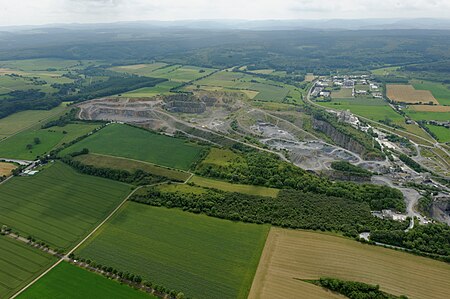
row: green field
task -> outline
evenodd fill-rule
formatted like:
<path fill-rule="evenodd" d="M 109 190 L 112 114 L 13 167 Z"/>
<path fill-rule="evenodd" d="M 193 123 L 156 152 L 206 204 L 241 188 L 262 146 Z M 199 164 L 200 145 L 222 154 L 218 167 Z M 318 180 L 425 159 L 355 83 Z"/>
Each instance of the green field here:
<path fill-rule="evenodd" d="M 235 192 L 247 194 L 252 195 L 256 195 L 273 197 L 277 197 L 279 191 L 278 189 L 270 188 L 259 186 L 246 185 L 240 184 L 234 184 L 222 181 L 196 176 L 188 181 L 200 186 L 208 188 L 213 188 L 229 192 Z"/>
<path fill-rule="evenodd" d="M 39 299 L 43 298 L 62 299 L 68 298 L 75 299 L 95 298 L 100 299 L 118 298 L 131 299 L 156 299 L 156 297 L 115 281 L 113 281 L 102 276 L 66 262 L 62 262 L 34 284 L 18 297 L 21 299 Z"/>
<path fill-rule="evenodd" d="M 425 125 L 437 136 L 439 142 L 450 142 L 450 129 L 446 128 L 442 126 L 429 125 Z"/>
<path fill-rule="evenodd" d="M 352 96 L 352 89 L 350 88 L 341 88 L 340 90 L 332 91 L 331 96 L 333 98 L 339 99 L 342 98 L 351 98 Z"/>
<path fill-rule="evenodd" d="M 96 167 L 103 168 L 108 168 L 115 169 L 126 170 L 130 172 L 134 172 L 137 170 L 142 170 L 149 173 L 156 175 L 163 176 L 176 181 L 185 181 L 189 178 L 190 174 L 187 172 L 183 172 L 178 170 L 170 169 L 154 165 L 146 162 L 131 160 L 131 159 L 108 156 L 96 154 L 89 154 L 85 155 L 81 155 L 74 158 L 76 160 L 88 165 L 92 165 Z"/>
<path fill-rule="evenodd" d="M 446 112 L 438 112 L 420 111 L 416 111 L 411 108 L 409 108 L 405 110 L 405 111 L 409 117 L 417 121 L 422 120 L 429 120 L 444 121 L 448 121 L 450 118 L 450 113 Z"/>
<path fill-rule="evenodd" d="M 53 117 L 62 113 L 66 108 L 64 104 L 51 110 L 31 110 L 19 112 L 8 116 L 4 118 L 0 119 L 0 142 L 4 138 L 12 135 L 20 131 L 30 127 L 37 124 L 44 124 L 46 119 Z"/>
<path fill-rule="evenodd" d="M 110 213 L 126 196 L 130 191 L 130 186 L 125 184 L 106 179 L 79 174 L 64 164 L 56 162 L 32 177 L 15 177 L 0 186 L 0 224 L 4 224 L 19 232 L 24 236 L 31 235 L 37 239 L 45 241 L 52 247 L 67 249 L 81 239 Z"/>
<path fill-rule="evenodd" d="M 100 125 L 96 124 L 69 124 L 63 127 L 56 126 L 45 129 L 35 128 L 37 129 L 30 129 L 19 133 L 7 139 L 0 143 L 0 157 L 7 158 L 11 158 L 29 160 L 34 160 L 38 156 L 45 154 L 56 147 L 73 140 L 92 131 Z M 40 142 L 38 145 L 34 143 L 34 138 L 39 138 Z M 31 149 L 27 149 L 27 145 L 32 145 Z"/>
<path fill-rule="evenodd" d="M 92 259 L 99 263 L 141 275 L 144 279 L 184 293 L 189 297 L 202 298 L 246 298 L 255 272 L 268 231 L 269 226 L 234 222 L 185 212 L 175 209 L 158 208 L 130 202 L 116 215 L 96 235 L 88 240 L 76 253 L 82 257 Z"/>
<path fill-rule="evenodd" d="M 123 97 L 151 97 L 159 95 L 166 95 L 171 94 L 170 90 L 180 85 L 181 84 L 173 81 L 165 81 L 153 87 L 146 87 L 135 90 L 122 94 Z"/>
<path fill-rule="evenodd" d="M 431 139 L 418 125 L 405 123 L 405 118 L 401 115 L 393 110 L 384 100 L 376 98 L 361 98 L 348 99 L 334 99 L 330 102 L 317 102 L 321 106 L 338 110 L 349 110 L 353 113 L 372 120 L 375 121 L 382 121 L 389 120 L 393 123 L 404 128 L 408 132 L 412 133 L 427 139 Z M 426 111 L 422 114 L 428 113 Z"/>
<path fill-rule="evenodd" d="M 238 90 L 243 91 L 248 90 L 256 92 L 255 100 L 280 102 L 284 100 L 291 92 L 290 88 L 284 84 L 264 79 L 254 76 L 242 73 L 226 71 L 220 71 L 208 77 L 195 82 L 195 85 L 200 85 L 201 89 L 207 90 L 212 87 L 218 90 L 225 89 Z M 297 96 L 293 94 L 292 96 Z"/>
<path fill-rule="evenodd" d="M 132 65 L 115 67 L 111 68 L 111 70 L 122 72 L 130 73 L 139 75 L 160 78 L 165 78 L 175 82 L 186 82 L 200 78 L 213 72 L 214 69 L 183 65 L 168 65 L 164 63 L 155 63 L 151 64 Z"/>
<path fill-rule="evenodd" d="M 441 105 L 450 105 L 450 90 L 446 85 L 439 83 L 435 82 L 425 81 L 413 80 L 412 83 L 415 89 L 422 90 L 429 90 L 438 101 Z"/>
<path fill-rule="evenodd" d="M 151 132 L 146 130 L 126 125 L 114 124 L 108 126 L 100 131 L 68 148 L 61 152 L 62 155 L 87 148 L 93 153 L 103 154 L 133 159 L 152 163 L 168 167 L 179 168 L 177 169 L 188 170 L 194 162 L 199 159 L 203 148 L 195 144 L 189 143 L 184 140 L 157 134 Z"/>
<path fill-rule="evenodd" d="M 0 236 L 0 298 L 7 298 L 19 290 L 28 283 L 35 277 L 44 271 L 54 262 L 56 262 L 56 258 L 37 249 L 35 249 L 21 242 L 5 236 Z"/>

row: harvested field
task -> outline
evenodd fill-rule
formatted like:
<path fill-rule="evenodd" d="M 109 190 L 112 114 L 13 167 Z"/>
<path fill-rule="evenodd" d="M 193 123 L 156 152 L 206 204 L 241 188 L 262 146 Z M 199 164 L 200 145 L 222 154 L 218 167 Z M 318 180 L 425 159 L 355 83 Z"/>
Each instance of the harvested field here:
<path fill-rule="evenodd" d="M 112 156 L 96 154 L 88 154 L 75 157 L 74 159 L 88 165 L 92 165 L 96 167 L 126 170 L 130 172 L 134 172 L 137 170 L 142 170 L 149 173 L 156 175 L 163 176 L 176 181 L 184 181 L 188 179 L 190 175 L 188 172 L 184 172 L 172 169 L 162 167 L 146 162 L 125 158 L 116 157 Z"/>
<path fill-rule="evenodd" d="M 450 113 L 450 106 L 432 105 L 412 105 L 411 104 L 410 109 L 414 111 L 427 112 L 431 112 L 446 113 L 446 112 Z M 449 118 L 450 120 L 450 116 L 449 114 Z"/>
<path fill-rule="evenodd" d="M 4 162 L 0 162 L 0 177 L 5 176 L 10 176 L 13 169 L 14 170 L 16 167 L 17 166 L 11 163 L 5 162 Z"/>
<path fill-rule="evenodd" d="M 272 228 L 269 234 L 252 287 L 249 298 L 338 298 L 334 294 L 325 292 L 320 288 L 298 280 L 299 279 L 317 279 L 323 276 L 335 277 L 344 280 L 359 281 L 371 284 L 379 284 L 381 290 L 396 295 L 405 295 L 412 299 L 447 298 L 450 287 L 450 264 L 393 250 L 359 243 L 345 238 L 321 233 Z"/>
<path fill-rule="evenodd" d="M 308 73 L 307 75 L 306 73 L 305 80 L 307 82 L 311 82 L 315 80 L 316 76 L 312 73 Z"/>
<path fill-rule="evenodd" d="M 427 90 L 416 90 L 412 85 L 394 84 L 387 84 L 387 95 L 389 99 L 395 102 L 404 103 L 414 104 L 427 103 L 432 103 L 439 106 L 439 102 L 436 100 L 431 92 Z"/>
<path fill-rule="evenodd" d="M 21 242 L 5 236 L 0 236 L 0 298 L 8 298 L 49 267 L 52 263 L 56 261 L 56 258 L 37 249 L 35 249 Z"/>
<path fill-rule="evenodd" d="M 229 192 L 235 192 L 247 194 L 252 195 L 256 195 L 273 197 L 277 197 L 279 190 L 274 188 L 269 188 L 265 187 L 248 185 L 238 184 L 234 184 L 222 181 L 196 176 L 195 176 L 189 181 L 199 186 L 209 188 L 213 188 Z"/>

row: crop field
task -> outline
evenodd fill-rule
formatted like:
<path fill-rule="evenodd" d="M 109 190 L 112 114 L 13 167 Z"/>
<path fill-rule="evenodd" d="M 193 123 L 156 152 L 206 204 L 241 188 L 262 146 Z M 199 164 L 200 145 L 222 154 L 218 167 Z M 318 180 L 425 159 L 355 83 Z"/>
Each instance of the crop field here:
<path fill-rule="evenodd" d="M 126 125 L 112 124 L 98 132 L 68 148 L 61 152 L 62 155 L 88 148 L 93 153 L 102 154 L 133 159 L 152 163 L 168 167 L 179 168 L 177 169 L 188 170 L 194 162 L 199 159 L 204 148 L 198 145 L 186 142 L 185 140 L 157 134 L 143 129 Z"/>
<path fill-rule="evenodd" d="M 417 121 L 422 120 L 429 120 L 444 121 L 448 121 L 450 116 L 450 112 L 444 112 L 446 111 L 440 112 L 421 111 L 417 111 L 415 107 L 417 105 L 412 105 L 405 110 L 408 116 Z"/>
<path fill-rule="evenodd" d="M 387 84 L 387 94 L 388 98 L 395 102 L 415 104 L 416 103 L 432 103 L 438 105 L 439 103 L 434 97 L 430 91 L 426 90 L 416 90 L 412 85 L 392 84 Z"/>
<path fill-rule="evenodd" d="M 258 92 L 254 99 L 261 101 L 270 101 L 279 102 L 283 101 L 290 92 L 289 88 L 287 86 L 280 83 L 267 80 L 246 74 L 233 72 L 220 71 L 208 77 L 195 82 L 195 85 L 200 85 L 202 89 L 206 90 L 211 87 L 220 91 L 220 88 L 236 90 L 242 91 L 247 90 Z"/>
<path fill-rule="evenodd" d="M 95 154 L 88 154 L 86 155 L 81 155 L 74 158 L 76 160 L 88 165 L 92 165 L 96 167 L 103 168 L 107 168 L 125 170 L 132 172 L 138 170 L 142 170 L 149 173 L 156 175 L 163 176 L 176 181 L 185 181 L 189 178 L 190 174 L 189 173 L 167 168 L 162 167 L 146 162 L 123 158 L 118 157 Z"/>
<path fill-rule="evenodd" d="M 122 94 L 123 97 L 153 97 L 159 95 L 166 95 L 171 94 L 170 90 L 180 85 L 181 84 L 173 81 L 165 81 L 153 87 L 146 87 L 135 90 Z"/>
<path fill-rule="evenodd" d="M 7 298 L 12 295 L 49 267 L 52 263 L 56 261 L 56 258 L 37 249 L 35 249 L 21 242 L 5 236 L 0 236 L 0 298 Z"/>
<path fill-rule="evenodd" d="M 0 143 L 0 157 L 7 158 L 11 158 L 29 160 L 34 160 L 36 157 L 48 152 L 58 146 L 73 140 L 92 131 L 100 125 L 92 124 L 83 124 L 69 124 L 63 127 L 56 126 L 45 129 L 35 128 L 37 129 L 30 129 L 19 133 L 7 139 Z M 36 144 L 34 139 L 39 137 L 40 143 Z M 28 148 L 27 145 L 31 145 L 31 148 Z"/>
<path fill-rule="evenodd" d="M 269 226 L 234 222 L 186 212 L 179 210 L 148 206 L 132 202 L 128 202 L 120 213 L 116 214 L 98 233 L 87 241 L 76 253 L 82 257 L 92 259 L 97 262 L 140 275 L 145 279 L 168 288 L 183 292 L 187 297 L 204 298 L 246 298 L 254 275 L 267 234 Z"/>
<path fill-rule="evenodd" d="M 431 139 L 417 124 L 406 124 L 404 117 L 396 112 L 382 99 L 370 98 L 355 98 L 353 99 L 337 99 L 330 102 L 318 102 L 319 105 L 338 110 L 348 110 L 357 115 L 376 121 L 384 121 L 388 119 L 393 123 L 402 127 L 408 132 L 412 133 L 427 139 Z"/>
<path fill-rule="evenodd" d="M 252 287 L 249 298 L 338 298 L 320 288 L 302 281 L 299 279 L 316 279 L 325 276 L 348 280 L 380 285 L 380 289 L 394 295 L 405 295 L 412 299 L 420 299 L 447 298 L 450 285 L 450 264 L 393 250 L 359 243 L 349 239 L 321 233 L 271 228 Z"/>
<path fill-rule="evenodd" d="M 352 89 L 350 88 L 342 88 L 339 90 L 333 90 L 331 93 L 331 97 L 337 99 L 341 99 L 350 98 L 354 97 L 352 95 Z"/>
<path fill-rule="evenodd" d="M 10 176 L 13 169 L 14 170 L 17 166 L 12 163 L 2 162 L 0 162 L 0 177 L 6 176 Z"/>
<path fill-rule="evenodd" d="M 425 125 L 437 136 L 439 142 L 450 142 L 450 129 L 442 126 L 429 125 Z"/>
<path fill-rule="evenodd" d="M 421 112 L 427 112 L 446 113 L 450 113 L 450 106 L 432 105 L 412 105 L 408 108 L 410 108 L 410 110 Z"/>
<path fill-rule="evenodd" d="M 19 112 L 8 116 L 4 118 L 0 119 L 0 143 L 3 138 L 8 137 L 20 131 L 30 127 L 37 124 L 44 124 L 47 119 L 58 115 L 62 113 L 67 109 L 64 103 L 62 105 L 53 109 L 49 110 L 31 110 Z"/>
<path fill-rule="evenodd" d="M 24 236 L 32 236 L 39 240 L 45 241 L 52 247 L 67 249 L 78 241 L 107 216 L 126 196 L 130 191 L 131 186 L 106 179 L 79 174 L 69 167 L 58 161 L 31 177 L 15 177 L 0 186 L 0 223 L 11 227 L 14 231 L 18 231 Z"/>
<path fill-rule="evenodd" d="M 307 75 L 306 73 L 305 80 L 307 82 L 311 82 L 315 80 L 316 76 L 312 73 L 308 73 Z"/>
<path fill-rule="evenodd" d="M 189 181 L 199 186 L 209 188 L 213 188 L 225 191 L 242 193 L 252 195 L 256 195 L 273 197 L 277 197 L 279 190 L 277 189 L 258 186 L 247 185 L 239 184 L 234 184 L 222 181 L 196 176 L 195 176 Z"/>
<path fill-rule="evenodd" d="M 415 89 L 420 90 L 429 90 L 438 101 L 441 105 L 450 105 L 450 89 L 445 85 L 440 83 L 434 82 L 425 81 L 413 80 L 412 83 Z"/>
<path fill-rule="evenodd" d="M 214 69 L 183 65 L 168 65 L 164 63 L 155 63 L 153 64 L 145 64 L 122 66 L 111 68 L 111 70 L 130 73 L 145 76 L 160 78 L 165 78 L 175 82 L 186 82 L 197 79 L 201 77 L 209 74 L 214 71 Z"/>
<path fill-rule="evenodd" d="M 42 298 L 63 299 L 67 298 L 78 299 L 92 298 L 103 299 L 115 298 L 132 299 L 156 299 L 157 297 L 151 295 L 115 281 L 113 281 L 102 276 L 66 262 L 62 262 L 34 284 L 18 297 L 20 299 L 38 299 Z"/>

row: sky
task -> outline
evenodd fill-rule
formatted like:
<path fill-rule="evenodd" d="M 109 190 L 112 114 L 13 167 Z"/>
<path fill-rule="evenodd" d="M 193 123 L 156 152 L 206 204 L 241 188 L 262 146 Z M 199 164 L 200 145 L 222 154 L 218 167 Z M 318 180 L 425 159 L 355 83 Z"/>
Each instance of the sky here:
<path fill-rule="evenodd" d="M 239 19 L 254 20 L 277 19 L 353 19 L 376 18 L 449 18 L 450 0 L 0 0 L 0 26 L 33 25 L 60 23 L 102 23 L 124 21 L 162 20 L 223 19 Z"/>

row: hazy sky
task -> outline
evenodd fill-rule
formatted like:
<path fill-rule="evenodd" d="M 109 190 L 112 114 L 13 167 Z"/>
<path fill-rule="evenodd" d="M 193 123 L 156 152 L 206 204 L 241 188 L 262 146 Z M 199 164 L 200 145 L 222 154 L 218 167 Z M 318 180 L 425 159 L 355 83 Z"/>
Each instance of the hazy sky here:
<path fill-rule="evenodd" d="M 32 24 L 104 22 L 147 20 L 213 19 L 320 19 L 349 18 L 353 19 L 368 18 L 408 18 L 425 17 L 448 18 L 450 14 L 450 0 L 219 0 L 59 0 L 0 0 L 0 25 L 17 25 Z"/>

